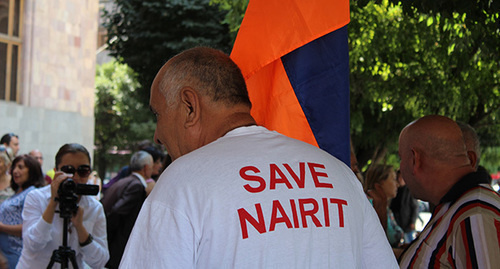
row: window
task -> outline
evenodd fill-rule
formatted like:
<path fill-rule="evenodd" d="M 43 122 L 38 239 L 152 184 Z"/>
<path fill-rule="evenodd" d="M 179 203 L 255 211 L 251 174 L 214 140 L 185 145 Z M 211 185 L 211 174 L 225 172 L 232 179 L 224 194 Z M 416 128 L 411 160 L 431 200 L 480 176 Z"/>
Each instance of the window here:
<path fill-rule="evenodd" d="M 23 0 L 0 0 L 0 100 L 4 100 L 17 102 L 19 98 L 20 63 L 21 37 L 21 28 Z"/>

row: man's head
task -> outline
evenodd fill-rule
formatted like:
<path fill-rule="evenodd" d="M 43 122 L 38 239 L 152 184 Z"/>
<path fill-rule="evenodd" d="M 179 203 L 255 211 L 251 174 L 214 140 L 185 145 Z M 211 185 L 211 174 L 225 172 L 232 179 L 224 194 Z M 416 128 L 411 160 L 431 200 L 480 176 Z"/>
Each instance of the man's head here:
<path fill-rule="evenodd" d="M 144 151 L 139 151 L 135 153 L 131 156 L 130 163 L 130 168 L 132 172 L 135 172 L 140 174 L 146 179 L 151 178 L 151 176 L 153 172 L 153 164 L 154 166 L 153 158 L 148 152 Z"/>
<path fill-rule="evenodd" d="M 35 149 L 29 152 L 29 156 L 30 156 L 37 160 L 40 164 L 40 166 L 43 166 L 43 156 L 41 152 L 37 149 Z"/>
<path fill-rule="evenodd" d="M 19 136 L 13 133 L 8 133 L 4 135 L 3 135 L 1 139 L 0 140 L 0 144 L 2 144 L 6 147 L 8 147 L 12 149 L 14 157 L 15 156 L 17 156 L 17 152 L 18 154 L 20 148 L 19 143 Z"/>
<path fill-rule="evenodd" d="M 463 122 L 457 121 L 457 123 L 460 128 L 462 132 L 466 147 L 468 156 L 474 169 L 477 170 L 479 165 L 481 152 L 480 154 L 480 141 L 478 136 L 476 132 L 473 127 L 468 124 Z"/>
<path fill-rule="evenodd" d="M 455 122 L 447 117 L 435 115 L 423 117 L 411 123 L 402 130 L 399 140 L 399 153 L 401 160 L 400 169 L 403 177 L 409 189 L 415 197 L 430 202 L 434 204 L 438 204 L 440 200 L 458 180 L 466 174 L 473 171 L 468 158 L 461 130 Z"/>
<path fill-rule="evenodd" d="M 248 95 L 244 78 L 236 64 L 226 55 L 218 50 L 202 47 L 187 50 L 173 57 L 160 69 L 151 87 L 150 106 L 157 119 L 157 124 L 154 141 L 165 146 L 173 161 L 181 156 L 209 143 L 222 136 L 230 130 L 240 126 L 253 124 L 254 122 L 250 115 L 251 104 Z"/>
<path fill-rule="evenodd" d="M 153 146 L 149 146 L 142 149 L 142 150 L 147 152 L 152 156 L 154 164 L 153 169 L 152 176 L 156 176 L 160 174 L 162 166 L 163 166 L 163 161 L 165 157 L 165 156 L 160 150 Z"/>

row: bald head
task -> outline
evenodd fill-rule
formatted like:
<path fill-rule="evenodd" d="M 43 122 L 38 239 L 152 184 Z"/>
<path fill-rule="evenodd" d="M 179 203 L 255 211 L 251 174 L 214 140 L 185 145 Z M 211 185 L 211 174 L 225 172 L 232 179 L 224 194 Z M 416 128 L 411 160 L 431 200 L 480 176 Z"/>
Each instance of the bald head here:
<path fill-rule="evenodd" d="M 461 130 L 455 122 L 449 118 L 443 116 L 433 115 L 429 115 L 421 118 L 407 125 L 401 132 L 399 142 L 399 152 L 401 159 L 401 172 L 411 191 L 416 197 L 437 204 L 444 194 L 463 176 L 473 171 L 468 157 Z"/>
<path fill-rule="evenodd" d="M 429 115 L 421 118 L 411 123 L 402 130 L 400 138 L 400 143 L 408 148 L 415 148 L 420 150 L 426 157 L 443 164 L 450 163 L 458 163 L 463 164 L 468 162 L 465 144 L 461 131 L 457 124 L 452 120 L 446 117 L 437 115 Z"/>

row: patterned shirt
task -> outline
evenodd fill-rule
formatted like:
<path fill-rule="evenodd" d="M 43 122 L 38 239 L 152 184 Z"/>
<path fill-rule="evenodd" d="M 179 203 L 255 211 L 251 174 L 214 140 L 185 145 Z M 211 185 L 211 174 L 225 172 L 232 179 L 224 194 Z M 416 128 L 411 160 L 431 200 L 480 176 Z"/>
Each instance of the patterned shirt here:
<path fill-rule="evenodd" d="M 489 185 L 485 175 L 475 172 L 467 175 L 454 185 L 446 195 L 441 199 L 440 203 L 435 209 L 432 217 L 422 232 L 403 253 L 400 259 L 400 268 L 500 268 L 500 196 Z"/>
<path fill-rule="evenodd" d="M 22 224 L 22 212 L 24 204 L 25 199 L 27 195 L 30 191 L 35 189 L 34 185 L 30 187 L 23 191 L 19 193 L 15 194 L 3 202 L 0 206 L 0 221 L 4 224 L 11 225 L 15 225 Z M 11 235 L 4 233 L 0 233 L 0 249 L 7 257 L 9 261 L 10 267 L 16 264 L 22 249 L 22 238 L 17 236 Z"/>

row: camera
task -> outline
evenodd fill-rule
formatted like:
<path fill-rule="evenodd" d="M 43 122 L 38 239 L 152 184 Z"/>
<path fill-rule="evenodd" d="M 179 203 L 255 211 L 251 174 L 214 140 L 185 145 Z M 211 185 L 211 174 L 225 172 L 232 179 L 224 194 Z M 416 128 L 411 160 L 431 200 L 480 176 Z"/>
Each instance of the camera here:
<path fill-rule="evenodd" d="M 99 191 L 99 185 L 83 184 L 78 184 L 74 182 L 71 178 L 69 178 L 59 184 L 57 201 L 58 200 L 60 204 L 59 209 L 60 217 L 64 218 L 68 217 L 69 218 L 77 212 L 78 207 L 77 203 L 78 199 L 78 195 L 97 195 Z"/>

